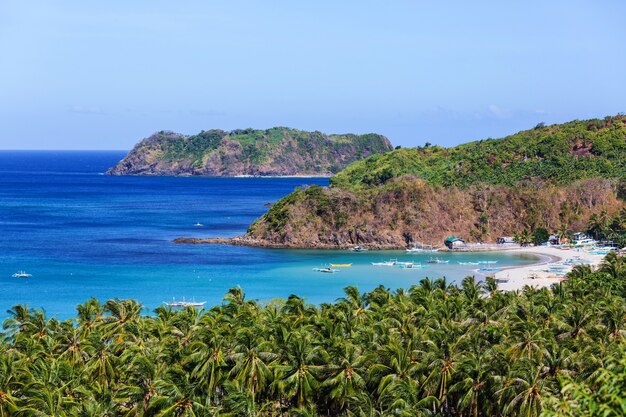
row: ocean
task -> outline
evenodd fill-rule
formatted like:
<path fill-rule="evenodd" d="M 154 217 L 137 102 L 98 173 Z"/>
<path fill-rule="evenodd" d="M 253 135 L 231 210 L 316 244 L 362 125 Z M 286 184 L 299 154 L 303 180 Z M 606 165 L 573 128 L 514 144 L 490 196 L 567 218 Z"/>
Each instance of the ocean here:
<path fill-rule="evenodd" d="M 207 307 L 220 303 L 229 288 L 240 286 L 249 298 L 264 301 L 296 294 L 303 297 L 310 303 L 330 302 L 342 296 L 344 286 L 354 285 L 364 292 L 380 285 L 393 289 L 410 287 L 425 277 L 444 277 L 457 282 L 476 271 L 457 262 L 487 260 L 497 261 L 499 267 L 529 264 L 536 260 L 533 256 L 497 253 L 437 255 L 451 262 L 416 270 L 372 266 L 371 262 L 397 258 L 402 261 L 424 261 L 431 255 L 410 255 L 400 251 L 372 251 L 356 253 L 350 251 L 284 250 L 213 245 L 178 245 L 171 242 L 176 237 L 225 237 L 243 234 L 251 223 L 268 209 L 267 203 L 273 203 L 299 186 L 313 184 L 328 185 L 327 178 L 225 178 L 171 177 L 114 177 L 101 174 L 124 156 L 126 152 L 42 151 L 0 151 L 0 318 L 6 317 L 6 310 L 17 304 L 44 309 L 49 316 L 65 319 L 76 315 L 76 305 L 94 297 L 102 301 L 113 298 L 133 298 L 144 304 L 146 313 L 174 298 L 207 302 Z M 331 263 L 354 263 L 334 274 L 319 273 L 313 270 Z M 19 269 L 33 275 L 28 278 L 11 277 Z"/>

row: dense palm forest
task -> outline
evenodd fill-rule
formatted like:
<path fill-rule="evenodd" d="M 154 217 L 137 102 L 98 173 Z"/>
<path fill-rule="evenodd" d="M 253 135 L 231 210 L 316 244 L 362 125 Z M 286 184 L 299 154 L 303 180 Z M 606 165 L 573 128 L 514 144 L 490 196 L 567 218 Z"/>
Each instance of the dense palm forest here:
<path fill-rule="evenodd" d="M 623 415 L 625 410 L 626 374 L 626 264 L 620 256 L 609 255 L 598 272 L 580 266 L 571 273 L 568 280 L 549 289 L 500 292 L 492 278 L 483 283 L 467 277 L 458 288 L 442 279 L 424 280 L 407 290 L 390 291 L 382 287 L 365 294 L 350 286 L 336 303 L 311 306 L 298 296 L 264 305 L 247 299 L 239 288 L 230 290 L 221 305 L 201 312 L 192 308 L 176 312 L 159 306 L 152 316 L 143 316 L 141 304 L 126 300 L 110 300 L 102 305 L 93 299 L 78 307 L 75 320 L 46 319 L 45 312 L 15 305 L 5 322 L 0 354 L 0 416 L 450 416 Z"/>

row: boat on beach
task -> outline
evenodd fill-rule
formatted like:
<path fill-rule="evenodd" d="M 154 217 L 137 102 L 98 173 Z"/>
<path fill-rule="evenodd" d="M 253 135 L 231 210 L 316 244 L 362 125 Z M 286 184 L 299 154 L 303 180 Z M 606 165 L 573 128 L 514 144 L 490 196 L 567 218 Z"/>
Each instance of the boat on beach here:
<path fill-rule="evenodd" d="M 440 250 L 439 249 L 432 247 L 421 247 L 415 246 L 411 248 L 407 248 L 406 251 L 408 253 L 432 253 L 437 252 Z"/>
<path fill-rule="evenodd" d="M 25 278 L 32 277 L 32 274 L 26 273 L 25 271 L 21 270 L 12 275 L 12 277 L 19 278 Z"/>
<path fill-rule="evenodd" d="M 195 300 L 190 302 L 183 299 L 182 301 L 176 301 L 174 298 L 173 301 L 169 302 L 163 302 L 165 305 L 171 308 L 180 308 L 195 307 L 200 308 L 198 307 L 203 307 L 206 302 L 195 302 Z"/>

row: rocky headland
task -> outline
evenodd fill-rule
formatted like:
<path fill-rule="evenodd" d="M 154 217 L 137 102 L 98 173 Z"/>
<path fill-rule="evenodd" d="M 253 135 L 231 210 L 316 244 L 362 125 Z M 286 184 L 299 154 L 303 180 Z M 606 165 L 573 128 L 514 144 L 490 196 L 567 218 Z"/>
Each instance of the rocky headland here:
<path fill-rule="evenodd" d="M 309 132 L 286 128 L 278 127 L 266 130 L 243 129 L 230 131 L 216 130 L 203 131 L 196 135 L 188 136 L 166 131 L 156 133 L 137 144 L 129 154 L 114 167 L 106 172 L 111 175 L 161 175 L 184 176 L 330 176 L 345 168 L 351 163 L 369 156 L 386 152 L 393 149 L 388 139 L 381 135 L 375 134 L 356 135 L 352 134 L 330 135 L 319 132 Z"/>

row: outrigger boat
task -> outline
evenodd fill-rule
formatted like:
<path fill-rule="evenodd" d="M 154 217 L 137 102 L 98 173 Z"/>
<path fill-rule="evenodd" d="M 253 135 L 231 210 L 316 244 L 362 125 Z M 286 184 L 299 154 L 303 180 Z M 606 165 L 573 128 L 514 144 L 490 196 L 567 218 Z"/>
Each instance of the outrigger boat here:
<path fill-rule="evenodd" d="M 375 266 L 394 266 L 398 263 L 397 259 L 390 259 L 392 260 L 381 262 L 372 262 L 372 265 Z"/>
<path fill-rule="evenodd" d="M 403 263 L 399 263 L 400 268 L 405 269 L 417 269 L 426 268 L 427 266 L 420 263 L 417 263 L 405 262 Z"/>
<path fill-rule="evenodd" d="M 449 263 L 449 260 L 444 260 L 437 258 L 431 258 L 426 261 L 427 263 L 436 264 L 445 264 Z"/>
<path fill-rule="evenodd" d="M 198 307 L 203 307 L 206 302 L 197 302 L 193 301 L 189 302 L 184 300 L 183 298 L 183 301 L 176 301 L 174 298 L 172 302 L 164 302 L 164 304 L 171 308 L 177 308 Z"/>
<path fill-rule="evenodd" d="M 333 267 L 351 267 L 352 265 L 352 263 L 331 263 L 330 266 Z"/>
<path fill-rule="evenodd" d="M 21 270 L 13 274 L 12 277 L 19 278 L 25 278 L 32 277 L 32 274 L 26 273 L 26 272 Z"/>

